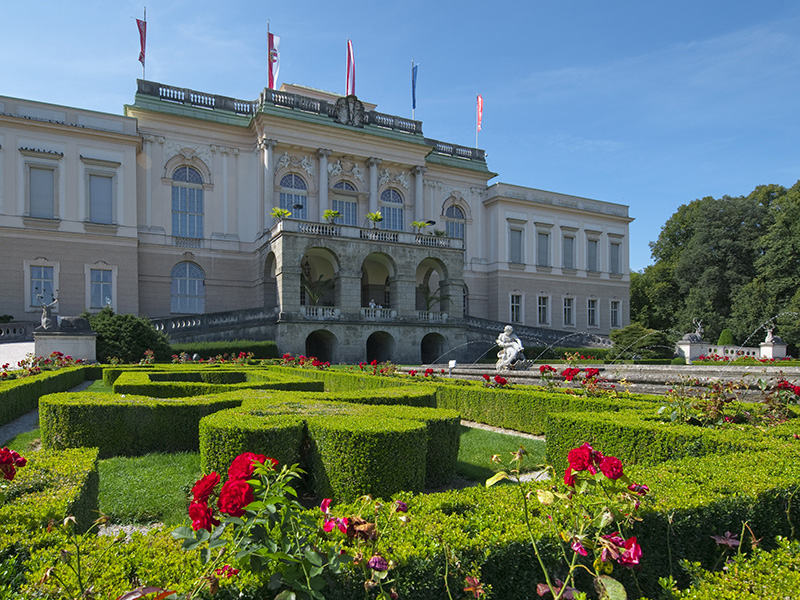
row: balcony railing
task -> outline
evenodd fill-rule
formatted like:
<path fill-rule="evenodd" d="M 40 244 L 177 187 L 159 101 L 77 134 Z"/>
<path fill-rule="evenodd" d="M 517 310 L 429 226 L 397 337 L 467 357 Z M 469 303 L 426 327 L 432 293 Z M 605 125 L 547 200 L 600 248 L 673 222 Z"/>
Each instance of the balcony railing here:
<path fill-rule="evenodd" d="M 374 242 L 397 244 L 404 244 L 436 248 L 464 250 L 464 239 L 453 238 L 398 231 L 357 227 L 344 225 L 335 225 L 291 219 L 285 219 L 275 224 L 269 232 L 270 239 L 281 232 L 290 233 L 296 233 L 321 237 L 357 239 Z"/>
<path fill-rule="evenodd" d="M 417 318 L 421 321 L 433 322 L 438 323 L 447 323 L 448 314 L 446 312 L 424 311 L 417 311 Z"/>
<path fill-rule="evenodd" d="M 362 319 L 369 321 L 392 321 L 397 319 L 397 310 L 386 308 L 380 308 L 362 307 L 360 310 Z"/>
<path fill-rule="evenodd" d="M 307 319 L 314 320 L 338 320 L 341 313 L 340 309 L 336 307 L 320 306 L 300 306 L 300 311 L 302 316 Z"/>

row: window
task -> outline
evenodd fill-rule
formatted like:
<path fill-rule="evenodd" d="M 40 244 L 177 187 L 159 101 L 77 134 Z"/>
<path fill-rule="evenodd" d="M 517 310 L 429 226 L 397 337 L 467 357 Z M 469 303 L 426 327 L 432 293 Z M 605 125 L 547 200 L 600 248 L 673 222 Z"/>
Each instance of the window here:
<path fill-rule="evenodd" d="M 55 268 L 52 266 L 41 266 L 31 265 L 30 270 L 30 306 L 40 307 L 41 303 L 50 304 L 55 298 Z"/>
<path fill-rule="evenodd" d="M 612 300 L 610 307 L 610 312 L 611 328 L 620 328 L 620 301 L 616 300 Z"/>
<path fill-rule="evenodd" d="M 522 323 L 522 294 L 512 294 L 510 297 L 510 321 L 514 323 Z"/>
<path fill-rule="evenodd" d="M 469 315 L 469 292 L 468 288 L 465 284 L 462 291 L 463 295 L 463 315 L 465 316 Z"/>
<path fill-rule="evenodd" d="M 610 273 L 615 274 L 620 274 L 621 272 L 620 260 L 621 252 L 621 244 L 618 242 L 611 242 L 609 248 L 609 269 Z"/>
<path fill-rule="evenodd" d="M 566 326 L 574 326 L 574 298 L 563 298 L 563 324 Z"/>
<path fill-rule="evenodd" d="M 550 234 L 545 232 L 537 232 L 537 266 L 550 266 Z"/>
<path fill-rule="evenodd" d="M 55 179 L 56 171 L 52 168 L 29 166 L 29 216 L 39 218 L 55 218 L 56 214 L 55 207 Z"/>
<path fill-rule="evenodd" d="M 538 299 L 537 317 L 537 321 L 539 325 L 548 325 L 550 321 L 549 316 L 549 296 L 539 296 Z"/>
<path fill-rule="evenodd" d="M 563 247 L 562 251 L 563 257 L 563 268 L 568 269 L 575 269 L 575 238 L 571 236 L 565 236 L 563 239 Z"/>
<path fill-rule="evenodd" d="M 306 182 L 297 174 L 287 174 L 280 179 L 280 208 L 288 210 L 292 213 L 291 218 L 295 219 L 306 220 L 308 217 L 308 199 Z"/>
<path fill-rule="evenodd" d="M 190 262 L 180 262 L 171 271 L 171 313 L 203 313 L 205 309 L 204 271 L 197 265 Z"/>
<path fill-rule="evenodd" d="M 509 230 L 509 262 L 515 264 L 523 264 L 524 255 L 523 252 L 523 230 L 520 229 L 513 228 Z"/>
<path fill-rule="evenodd" d="M 459 239 L 464 239 L 465 233 L 465 214 L 461 208 L 453 205 L 448 207 L 445 212 L 445 230 L 448 237 Z"/>
<path fill-rule="evenodd" d="M 381 222 L 381 229 L 402 231 L 404 229 L 403 214 L 403 199 L 400 193 L 396 190 L 390 188 L 381 193 L 380 199 L 382 204 L 380 209 L 383 219 Z"/>
<path fill-rule="evenodd" d="M 340 222 L 345 225 L 357 226 L 358 222 L 357 209 L 357 202 L 346 195 L 333 194 L 332 209 L 339 212 L 341 216 Z M 342 190 L 350 192 L 356 192 L 356 188 L 348 182 L 343 180 L 336 183 L 333 188 L 338 190 Z"/>
<path fill-rule="evenodd" d="M 113 177 L 105 175 L 89 174 L 89 221 L 93 223 L 109 224 L 113 224 L 113 206 L 112 201 L 113 181 Z"/>
<path fill-rule="evenodd" d="M 203 183 L 201 174 L 194 168 L 185 166 L 177 168 L 173 174 L 172 197 L 172 235 L 181 238 L 204 238 L 203 215 Z"/>
<path fill-rule="evenodd" d="M 587 242 L 587 271 L 596 272 L 598 271 L 598 241 L 590 238 Z"/>
<path fill-rule="evenodd" d="M 107 306 L 112 308 L 113 304 L 113 293 L 112 289 L 113 275 L 112 270 L 102 269 L 90 269 L 90 300 L 89 307 L 92 309 L 100 309 Z"/>
<path fill-rule="evenodd" d="M 597 303 L 597 299 L 588 299 L 587 304 L 587 323 L 589 327 L 598 327 Z"/>

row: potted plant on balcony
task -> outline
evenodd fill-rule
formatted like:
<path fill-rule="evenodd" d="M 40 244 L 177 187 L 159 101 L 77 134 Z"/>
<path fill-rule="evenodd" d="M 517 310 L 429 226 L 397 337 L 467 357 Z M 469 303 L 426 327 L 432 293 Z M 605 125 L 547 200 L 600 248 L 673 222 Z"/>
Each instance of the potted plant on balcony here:
<path fill-rule="evenodd" d="M 337 210 L 332 210 L 328 209 L 323 212 L 323 217 L 328 223 L 332 225 L 336 219 L 341 218 L 341 213 Z"/>
<path fill-rule="evenodd" d="M 422 233 L 425 228 L 429 226 L 429 222 L 417 221 L 412 221 L 410 225 L 411 225 L 411 227 L 415 229 L 415 233 Z"/>
<path fill-rule="evenodd" d="M 373 229 L 377 227 L 377 224 L 383 220 L 383 217 L 380 211 L 373 212 L 367 213 L 366 217 L 371 221 L 373 225 Z"/>
<path fill-rule="evenodd" d="M 271 211 L 271 216 L 276 219 L 280 222 L 287 218 L 293 214 L 288 210 L 283 208 L 278 207 L 274 207 Z"/>
<path fill-rule="evenodd" d="M 323 275 L 320 275 L 319 280 L 313 281 L 304 274 L 301 274 L 301 285 L 305 293 L 306 299 L 311 306 L 317 306 L 320 301 L 334 287 L 335 283 L 333 279 L 323 279 Z"/>

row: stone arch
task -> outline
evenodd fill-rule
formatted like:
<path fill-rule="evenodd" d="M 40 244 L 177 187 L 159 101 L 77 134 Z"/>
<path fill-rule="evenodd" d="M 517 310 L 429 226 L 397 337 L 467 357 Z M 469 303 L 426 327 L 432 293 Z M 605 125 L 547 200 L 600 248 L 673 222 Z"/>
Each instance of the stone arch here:
<path fill-rule="evenodd" d="M 203 184 L 205 189 L 209 189 L 212 183 L 211 171 L 208 165 L 199 157 L 195 151 L 190 148 L 184 148 L 165 162 L 163 177 L 170 180 L 175 170 L 182 166 L 188 166 L 197 169 L 203 179 Z"/>
<path fill-rule="evenodd" d="M 263 298 L 263 306 L 269 310 L 273 310 L 280 313 L 278 290 L 276 273 L 277 269 L 277 260 L 273 252 L 269 252 L 264 263 L 264 268 L 262 288 Z"/>
<path fill-rule="evenodd" d="M 384 308 L 391 308 L 393 300 L 391 290 L 393 281 L 397 273 L 397 267 L 393 258 L 387 254 L 381 253 L 371 253 L 364 258 L 361 267 L 361 307 L 368 307 L 372 301 Z"/>
<path fill-rule="evenodd" d="M 334 362 L 335 357 L 338 346 L 338 339 L 333 333 L 327 330 L 321 329 L 311 332 L 307 337 L 305 343 L 305 352 L 306 356 L 313 356 L 324 362 Z"/>
<path fill-rule="evenodd" d="M 300 285 L 300 305 L 334 306 L 339 295 L 338 282 L 340 267 L 340 261 L 338 256 L 328 248 L 314 246 L 306 249 L 300 261 L 301 276 Z"/>
<path fill-rule="evenodd" d="M 366 357 L 367 363 L 376 360 L 380 363 L 392 360 L 395 353 L 396 342 L 393 336 L 387 332 L 383 331 L 375 331 L 366 339 Z"/>
<path fill-rule="evenodd" d="M 420 343 L 420 356 L 421 364 L 434 364 L 445 352 L 446 340 L 443 335 L 437 332 L 430 332 L 423 337 Z"/>
<path fill-rule="evenodd" d="M 439 291 L 443 282 L 448 279 L 448 270 L 446 265 L 442 260 L 432 257 L 427 257 L 418 263 L 416 270 L 416 296 L 415 305 L 417 311 L 446 311 L 449 306 L 449 298 L 442 298 L 442 291 Z M 434 300 L 437 294 L 440 299 Z"/>

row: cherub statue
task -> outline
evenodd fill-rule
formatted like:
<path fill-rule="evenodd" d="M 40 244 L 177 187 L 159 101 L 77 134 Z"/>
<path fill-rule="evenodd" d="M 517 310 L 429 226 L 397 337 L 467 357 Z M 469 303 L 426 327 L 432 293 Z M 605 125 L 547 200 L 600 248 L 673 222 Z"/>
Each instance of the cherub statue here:
<path fill-rule="evenodd" d="M 513 333 L 513 326 L 507 325 L 502 333 L 498 337 L 495 342 L 500 348 L 500 350 L 497 355 L 498 359 L 496 365 L 496 370 L 500 371 L 505 368 L 507 368 L 516 361 L 524 349 L 523 345 L 519 337 Z"/>

